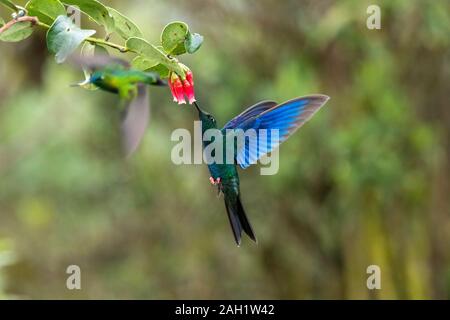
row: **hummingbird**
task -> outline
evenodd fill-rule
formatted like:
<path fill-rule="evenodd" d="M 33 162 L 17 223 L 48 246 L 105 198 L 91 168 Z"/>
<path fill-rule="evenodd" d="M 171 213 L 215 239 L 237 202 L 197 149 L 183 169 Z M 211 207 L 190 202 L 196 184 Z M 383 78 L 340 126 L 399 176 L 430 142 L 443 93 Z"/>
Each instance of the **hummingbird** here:
<path fill-rule="evenodd" d="M 164 86 L 168 84 L 162 80 L 156 72 L 144 72 L 139 70 L 135 70 L 130 67 L 129 63 L 124 60 L 103 55 L 98 56 L 82 57 L 76 57 L 71 60 L 89 71 L 85 80 L 72 86 L 86 87 L 91 86 L 99 89 L 119 95 L 122 106 L 121 126 L 122 140 L 124 151 L 127 157 L 131 155 L 138 147 L 148 125 L 150 104 L 147 85 Z"/>
<path fill-rule="evenodd" d="M 262 156 L 275 150 L 281 143 L 285 141 L 313 116 L 330 98 L 325 95 L 316 94 L 293 99 L 281 104 L 271 101 L 262 101 L 250 107 L 231 120 L 220 130 L 219 137 L 222 141 L 223 151 L 223 159 L 208 163 L 211 184 L 217 186 L 219 195 L 223 193 L 226 210 L 236 244 L 240 247 L 242 232 L 246 233 L 248 237 L 257 243 L 257 238 L 247 216 L 241 201 L 240 184 L 237 166 L 245 169 L 259 160 Z M 200 108 L 197 102 L 194 102 L 202 125 L 202 137 L 208 129 L 218 130 L 216 119 L 210 114 Z M 254 129 L 259 144 L 245 143 L 238 144 L 235 139 L 229 139 L 228 134 L 235 134 L 237 130 L 245 130 Z M 263 133 L 267 134 L 268 130 L 276 130 L 278 134 L 271 136 L 271 140 L 259 141 Z M 234 163 L 226 163 L 226 152 L 230 152 L 231 149 L 234 153 Z M 208 141 L 203 141 L 203 149 L 216 140 L 212 139 Z M 232 141 L 232 146 L 227 145 L 227 141 Z"/>

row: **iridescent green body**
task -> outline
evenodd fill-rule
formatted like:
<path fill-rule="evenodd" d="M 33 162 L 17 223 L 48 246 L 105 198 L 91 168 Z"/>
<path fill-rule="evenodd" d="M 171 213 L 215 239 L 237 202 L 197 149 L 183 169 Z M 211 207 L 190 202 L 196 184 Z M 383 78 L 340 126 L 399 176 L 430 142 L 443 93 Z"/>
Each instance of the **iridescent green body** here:
<path fill-rule="evenodd" d="M 216 180 L 220 177 L 221 183 L 218 187 L 224 192 L 230 192 L 230 194 L 239 194 L 239 178 L 236 166 L 234 163 L 227 163 L 226 159 L 227 151 L 227 147 L 234 147 L 227 145 L 227 139 L 225 133 L 220 130 L 220 139 L 222 139 L 223 153 L 222 151 L 223 158 L 220 164 L 215 162 L 208 164 L 208 168 L 212 177 Z M 202 123 L 202 135 L 204 135 L 207 130 L 212 129 L 217 129 L 216 121 L 213 116 L 203 111 L 200 115 L 200 119 Z M 205 148 L 214 141 L 213 139 L 210 141 L 204 141 L 203 144 L 204 148 Z"/>
<path fill-rule="evenodd" d="M 128 70 L 116 67 L 114 68 L 106 68 L 92 73 L 89 82 L 102 89 L 111 92 L 119 94 L 121 98 L 128 99 L 134 98 L 137 94 L 137 87 L 140 83 L 152 85 L 156 85 L 161 84 L 161 81 L 156 73 L 149 73 L 136 70 Z"/>

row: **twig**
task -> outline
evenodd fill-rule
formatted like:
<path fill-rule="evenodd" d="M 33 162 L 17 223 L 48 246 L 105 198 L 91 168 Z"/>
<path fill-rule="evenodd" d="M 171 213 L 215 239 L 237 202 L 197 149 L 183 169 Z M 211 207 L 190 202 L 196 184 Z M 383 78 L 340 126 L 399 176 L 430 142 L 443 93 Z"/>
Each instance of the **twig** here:
<path fill-rule="evenodd" d="M 15 23 L 22 22 L 31 22 L 33 25 L 38 24 L 40 25 L 41 24 L 38 19 L 37 17 L 27 16 L 23 16 L 25 17 L 19 17 L 8 22 L 3 26 L 0 29 L 0 34 L 11 28 Z"/>

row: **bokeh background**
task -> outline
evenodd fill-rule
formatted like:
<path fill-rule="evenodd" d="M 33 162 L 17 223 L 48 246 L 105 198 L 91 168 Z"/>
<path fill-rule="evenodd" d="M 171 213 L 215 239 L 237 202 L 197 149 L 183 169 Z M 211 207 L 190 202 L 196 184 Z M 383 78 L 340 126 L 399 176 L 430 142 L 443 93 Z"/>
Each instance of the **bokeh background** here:
<path fill-rule="evenodd" d="M 243 203 L 260 240 L 256 246 L 245 237 L 241 248 L 235 247 L 223 203 L 209 183 L 205 165 L 175 166 L 170 159 L 172 130 L 182 127 L 193 131 L 194 109 L 172 103 L 169 90 L 157 88 L 152 91 L 152 122 L 141 147 L 132 159 L 126 162 L 121 156 L 118 133 L 117 99 L 108 93 L 86 91 L 67 86 L 83 78 L 82 73 L 66 65 L 57 65 L 46 50 L 44 32 L 38 32 L 26 41 L 16 44 L 0 43 L 0 298 L 27 298 L 248 299 L 402 298 L 407 299 L 450 298 L 450 240 L 449 165 L 450 1 L 265 0 L 181 1 L 103 1 L 128 15 L 140 25 L 148 39 L 156 43 L 165 24 L 174 20 L 186 21 L 193 30 L 206 36 L 203 47 L 194 55 L 181 58 L 195 73 L 198 100 L 223 124 L 246 107 L 263 99 L 285 100 L 310 93 L 325 93 L 333 98 L 312 120 L 280 148 L 280 172 L 273 176 L 260 176 L 257 166 L 240 172 Z M 81 266 L 83 290 L 66 290 L 66 267 L 72 264 Z M 382 10 L 382 30 L 366 29 L 367 5 L 378 4 Z M 368 291 L 366 267 L 375 264 L 382 268 L 382 290 Z M 7 17 L 8 12 L 0 7 L 0 15 Z"/>

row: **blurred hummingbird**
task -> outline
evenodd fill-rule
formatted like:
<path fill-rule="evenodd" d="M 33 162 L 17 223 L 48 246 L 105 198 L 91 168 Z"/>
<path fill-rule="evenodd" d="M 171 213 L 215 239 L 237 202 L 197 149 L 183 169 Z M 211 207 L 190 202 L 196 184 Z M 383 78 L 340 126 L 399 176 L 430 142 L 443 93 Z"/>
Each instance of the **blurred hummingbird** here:
<path fill-rule="evenodd" d="M 210 181 L 213 185 L 217 185 L 219 194 L 223 192 L 225 205 L 236 244 L 240 247 L 242 232 L 243 230 L 253 241 L 257 242 L 256 236 L 244 210 L 241 200 L 239 184 L 239 178 L 236 166 L 238 165 L 244 169 L 257 162 L 261 157 L 275 149 L 305 123 L 330 99 L 326 95 L 310 95 L 291 100 L 281 104 L 271 101 L 263 101 L 250 107 L 227 123 L 220 131 L 220 136 L 224 150 L 222 161 L 217 161 L 207 165 L 211 174 Z M 254 129 L 259 144 L 245 143 L 238 144 L 234 138 L 231 146 L 227 146 L 227 135 L 233 134 L 238 130 L 245 130 Z M 210 114 L 204 111 L 194 102 L 199 114 L 199 118 L 202 124 L 202 136 L 209 129 L 217 129 L 216 119 Z M 227 163 L 226 154 L 231 148 L 234 153 L 234 163 Z M 266 136 L 272 130 L 276 130 L 277 134 L 268 139 L 260 139 L 263 132 Z M 203 149 L 215 140 L 203 141 Z"/>
<path fill-rule="evenodd" d="M 90 86 L 119 95 L 123 105 L 124 103 L 121 125 L 122 136 L 124 151 L 127 156 L 131 155 L 137 148 L 144 134 L 148 124 L 150 103 L 149 102 L 147 85 L 165 86 L 167 83 L 160 79 L 158 74 L 153 72 L 145 72 L 131 69 L 129 64 L 124 60 L 103 55 L 104 56 L 76 57 L 71 60 L 92 72 L 87 74 L 86 80 L 74 85 L 84 87 Z"/>

